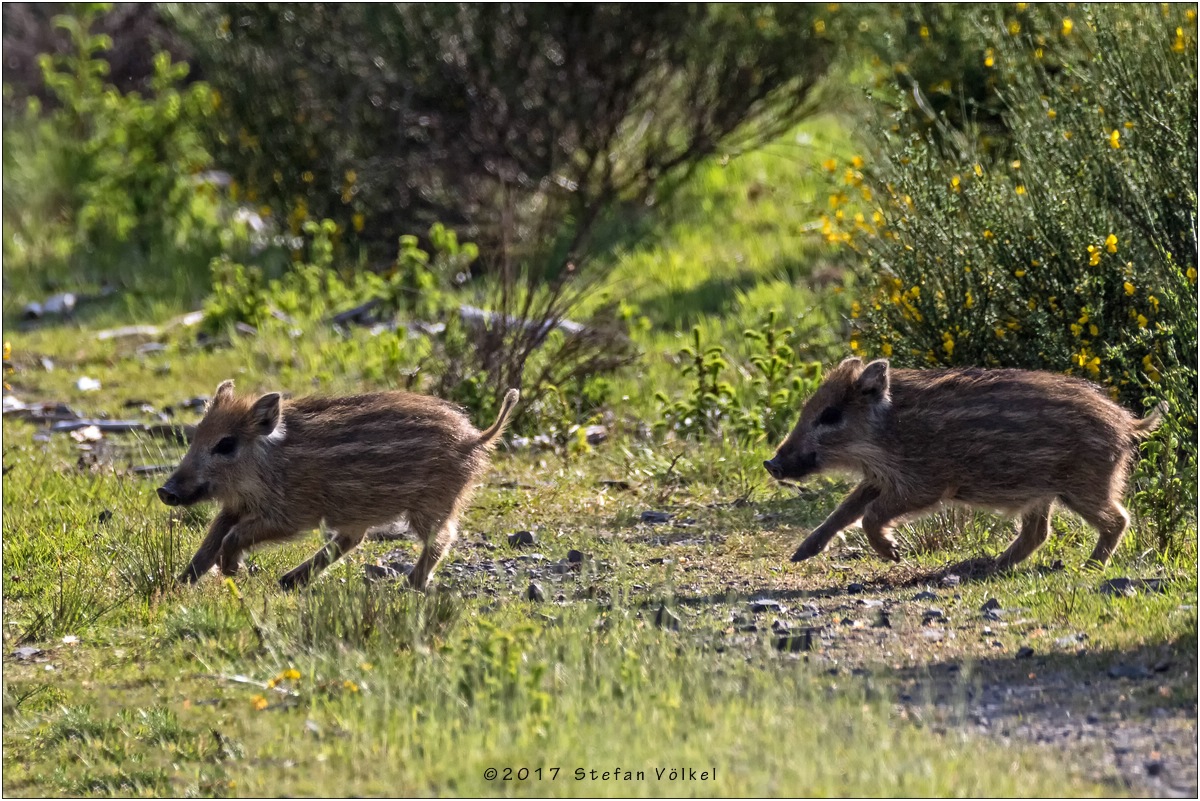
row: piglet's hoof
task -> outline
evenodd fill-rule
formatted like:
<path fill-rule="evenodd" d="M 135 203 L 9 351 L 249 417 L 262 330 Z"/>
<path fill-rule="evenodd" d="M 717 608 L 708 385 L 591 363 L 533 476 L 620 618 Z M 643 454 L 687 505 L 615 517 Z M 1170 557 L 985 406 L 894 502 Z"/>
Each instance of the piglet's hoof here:
<path fill-rule="evenodd" d="M 811 537 L 803 542 L 791 557 L 791 562 L 800 562 L 814 557 L 818 555 L 823 551 L 824 543 Z"/>
<path fill-rule="evenodd" d="M 902 561 L 902 559 L 895 542 L 889 539 L 869 540 L 872 547 L 880 557 L 886 560 L 898 563 Z"/>
<path fill-rule="evenodd" d="M 282 576 L 279 580 L 279 585 L 283 591 L 290 591 L 302 588 L 308 584 L 310 570 L 305 566 L 301 566 L 296 568 Z"/>

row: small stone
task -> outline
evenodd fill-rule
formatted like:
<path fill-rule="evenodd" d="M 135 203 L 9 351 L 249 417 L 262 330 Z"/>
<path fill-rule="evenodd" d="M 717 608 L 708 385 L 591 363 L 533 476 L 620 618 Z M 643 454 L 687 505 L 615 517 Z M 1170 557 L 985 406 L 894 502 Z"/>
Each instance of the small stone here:
<path fill-rule="evenodd" d="M 1087 639 L 1086 633 L 1077 633 L 1079 634 L 1070 635 L 1057 639 L 1055 642 L 1056 647 L 1063 648 L 1069 648 L 1079 644 Z"/>
<path fill-rule="evenodd" d="M 1172 667 L 1172 661 L 1168 658 L 1162 658 L 1153 665 L 1152 670 L 1157 673 L 1167 672 Z"/>
<path fill-rule="evenodd" d="M 961 577 L 955 574 L 948 574 L 942 578 L 941 585 L 945 587 L 955 587 L 960 585 L 961 581 Z"/>
<path fill-rule="evenodd" d="M 1150 670 L 1140 665 L 1130 665 L 1118 664 L 1109 667 L 1107 674 L 1110 678 L 1117 679 L 1123 678 L 1132 679 L 1141 679 L 1148 678 L 1152 675 Z"/>
<path fill-rule="evenodd" d="M 76 388 L 80 391 L 87 392 L 96 391 L 101 389 L 101 382 L 91 377 L 83 376 L 78 379 L 76 383 Z"/>
<path fill-rule="evenodd" d="M 925 639 L 935 642 L 941 641 L 945 635 L 944 630 L 937 628 L 924 629 L 922 633 Z"/>
<path fill-rule="evenodd" d="M 1015 657 L 1018 659 L 1024 659 L 1032 657 L 1035 654 L 1034 649 L 1028 646 L 1023 646 L 1017 650 Z"/>
<path fill-rule="evenodd" d="M 27 646 L 17 648 L 12 652 L 14 657 L 21 661 L 28 661 L 44 653 L 44 650 L 34 647 Z"/>
<path fill-rule="evenodd" d="M 655 625 L 659 628 L 674 631 L 680 630 L 681 624 L 681 619 L 664 605 L 659 608 L 656 614 L 655 621 Z"/>
<path fill-rule="evenodd" d="M 1093 725 L 1100 723 L 1100 718 L 1097 714 L 1093 713 L 1088 713 L 1085 718 L 1086 722 Z"/>
<path fill-rule="evenodd" d="M 936 600 L 939 596 L 935 593 L 927 590 L 917 594 L 913 598 L 914 601 L 919 601 Z"/>
<path fill-rule="evenodd" d="M 649 510 L 641 512 L 640 521 L 646 523 L 653 525 L 663 524 L 669 522 L 673 519 L 674 515 L 671 513 Z"/>
<path fill-rule="evenodd" d="M 934 621 L 944 621 L 946 618 L 944 611 L 942 609 L 934 607 L 926 610 L 923 615 L 923 622 L 927 624 Z"/>
<path fill-rule="evenodd" d="M 786 609 L 773 599 L 764 598 L 762 599 L 752 599 L 749 603 L 750 611 L 754 613 L 769 612 L 780 614 L 784 613 Z"/>
<path fill-rule="evenodd" d="M 997 598 L 990 598 L 980 607 L 980 611 L 985 612 L 999 610 L 1001 605 Z"/>
<path fill-rule="evenodd" d="M 509 545 L 513 547 L 523 547 L 532 545 L 537 541 L 535 536 L 531 531 L 521 530 L 507 536 Z"/>
<path fill-rule="evenodd" d="M 545 593 L 541 585 L 536 582 L 531 582 L 527 589 L 526 596 L 528 600 L 536 602 L 541 602 L 545 600 Z"/>
<path fill-rule="evenodd" d="M 777 637 L 774 642 L 775 649 L 786 653 L 794 653 L 810 651 L 814 649 L 813 636 L 815 629 L 806 628 L 796 632 L 792 632 L 784 636 Z"/>
<path fill-rule="evenodd" d="M 103 524 L 107 522 L 112 519 L 113 515 L 112 510 L 106 509 L 101 511 L 97 517 L 97 523 Z"/>
<path fill-rule="evenodd" d="M 874 599 L 860 599 L 856 600 L 856 605 L 868 608 L 877 608 L 882 607 L 884 602 L 882 600 Z"/>
<path fill-rule="evenodd" d="M 856 582 L 848 585 L 846 591 L 849 594 L 856 594 L 861 593 L 865 591 L 865 586 L 861 583 Z"/>
<path fill-rule="evenodd" d="M 575 549 L 570 549 L 567 554 L 567 561 L 572 564 L 578 564 L 583 562 L 587 557 L 583 552 Z"/>
<path fill-rule="evenodd" d="M 1149 760 L 1144 763 L 1145 770 L 1148 776 L 1155 777 L 1161 775 L 1165 769 L 1164 761 L 1155 759 L 1157 760 Z"/>
<path fill-rule="evenodd" d="M 782 620 L 776 619 L 772 623 L 771 628 L 774 633 L 782 635 L 790 632 L 790 626 Z"/>

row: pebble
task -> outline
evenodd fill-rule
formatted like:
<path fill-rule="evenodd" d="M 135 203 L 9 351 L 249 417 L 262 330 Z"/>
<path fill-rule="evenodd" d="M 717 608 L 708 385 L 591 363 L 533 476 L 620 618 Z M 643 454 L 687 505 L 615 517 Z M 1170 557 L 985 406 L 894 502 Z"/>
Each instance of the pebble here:
<path fill-rule="evenodd" d="M 513 547 L 523 547 L 535 544 L 536 538 L 532 531 L 522 530 L 509 535 L 508 536 L 509 545 Z"/>
<path fill-rule="evenodd" d="M 927 624 L 934 621 L 944 621 L 946 618 L 944 611 L 942 609 L 934 607 L 926 610 L 923 615 L 923 622 Z"/>
<path fill-rule="evenodd" d="M 777 614 L 782 614 L 787 611 L 776 600 L 763 598 L 765 599 L 752 599 L 749 603 L 750 611 L 754 613 L 768 612 L 773 612 Z"/>
<path fill-rule="evenodd" d="M 1119 679 L 1119 678 L 1138 679 L 1148 678 L 1152 675 L 1150 670 L 1140 665 L 1131 665 L 1117 664 L 1109 667 L 1107 674 L 1110 678 Z"/>
<path fill-rule="evenodd" d="M 999 610 L 1001 605 L 997 598 L 990 598 L 980 607 L 980 611 L 985 612 Z"/>
<path fill-rule="evenodd" d="M 1015 657 L 1018 659 L 1024 659 L 1032 657 L 1035 654 L 1034 649 L 1028 646 L 1023 646 L 1017 650 Z"/>
<path fill-rule="evenodd" d="M 913 598 L 914 601 L 936 600 L 939 596 L 935 593 L 927 590 L 917 594 Z"/>
<path fill-rule="evenodd" d="M 654 525 L 670 522 L 675 516 L 671 513 L 649 510 L 642 512 L 639 519 L 642 522 Z"/>
<path fill-rule="evenodd" d="M 541 585 L 536 582 L 531 582 L 527 589 L 526 596 L 530 601 L 541 602 L 545 600 L 545 592 Z"/>
<path fill-rule="evenodd" d="M 861 593 L 866 590 L 863 584 L 855 582 L 848 585 L 846 590 L 848 594 L 856 594 Z"/>
<path fill-rule="evenodd" d="M 588 557 L 581 551 L 572 549 L 567 552 L 567 562 L 573 564 L 582 563 Z"/>

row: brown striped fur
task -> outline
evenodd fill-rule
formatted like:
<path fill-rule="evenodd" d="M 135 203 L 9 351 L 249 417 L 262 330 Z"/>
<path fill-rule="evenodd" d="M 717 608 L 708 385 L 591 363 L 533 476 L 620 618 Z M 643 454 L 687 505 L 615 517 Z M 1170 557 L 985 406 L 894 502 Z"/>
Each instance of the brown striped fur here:
<path fill-rule="evenodd" d="M 1079 514 L 1101 534 L 1089 562 L 1105 565 L 1127 528 L 1129 517 L 1121 502 L 1136 443 L 1159 425 L 1165 404 L 1145 419 L 1138 419 L 1087 381 L 1051 373 L 1008 369 L 893 370 L 885 359 L 865 364 L 851 357 L 832 370 L 801 412 L 798 423 L 765 467 L 778 480 L 794 480 L 829 469 L 862 476 L 862 481 L 841 504 L 800 546 L 792 558 L 796 562 L 818 555 L 840 531 L 860 519 L 873 549 L 887 560 L 901 560 L 889 528 L 895 520 L 930 510 L 944 502 L 991 509 L 1021 517 L 1019 537 L 996 561 L 997 568 L 1008 569 L 1025 559 L 1046 539 L 1052 506 L 1058 502 Z"/>
<path fill-rule="evenodd" d="M 284 589 L 302 585 L 361 541 L 367 529 L 405 517 L 423 541 L 424 548 L 408 579 L 413 586 L 424 591 L 432 572 L 457 537 L 457 522 L 474 485 L 486 469 L 491 448 L 503 430 L 519 395 L 509 389 L 495 424 L 480 433 L 457 408 L 439 399 L 403 392 L 384 392 L 338 397 L 310 397 L 284 401 L 277 392 L 254 399 L 235 395 L 232 380 L 220 384 L 183 460 L 158 493 L 168 505 L 190 505 L 211 498 L 222 505 L 205 538 L 180 580 L 193 583 L 216 563 L 227 576 L 236 572 L 242 551 L 262 543 L 283 540 L 326 523 L 336 534 L 316 555 L 281 578 Z"/>

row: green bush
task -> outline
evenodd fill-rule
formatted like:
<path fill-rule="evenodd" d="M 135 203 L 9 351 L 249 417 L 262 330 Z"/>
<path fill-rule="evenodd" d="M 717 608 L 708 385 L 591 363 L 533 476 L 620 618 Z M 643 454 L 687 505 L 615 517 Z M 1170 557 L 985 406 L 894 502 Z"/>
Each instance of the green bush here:
<path fill-rule="evenodd" d="M 63 273 L 76 287 L 80 280 L 129 283 L 146 280 L 145 269 L 159 278 L 181 281 L 179 265 L 202 264 L 218 249 L 219 203 L 216 187 L 197 179 L 213 163 L 200 129 L 214 110 L 214 97 L 205 83 L 180 86 L 189 69 L 161 52 L 154 59 L 154 73 L 145 96 L 137 92 L 122 93 L 106 80 L 110 66 L 103 57 L 111 38 L 91 32 L 102 5 L 82 5 L 75 14 L 55 17 L 55 24 L 68 32 L 73 48 L 65 55 L 38 58 L 46 86 L 58 103 L 47 112 L 35 98 L 28 101 L 24 119 L 5 127 L 5 255 L 16 269 Z"/>
<path fill-rule="evenodd" d="M 655 394 L 663 414 L 656 427 L 690 439 L 728 433 L 748 443 L 777 442 L 791 429 L 803 401 L 816 389 L 821 377 L 821 364 L 798 362 L 795 355 L 801 345 L 792 327 L 780 327 L 777 312 L 771 311 L 761 325 L 743 332 L 745 347 L 744 359 L 731 366 L 726 348 L 719 344 L 704 345 L 699 326 L 692 331 L 692 343 L 679 351 L 679 370 L 693 382 L 688 392 L 674 400 L 662 391 Z M 732 372 L 738 377 L 735 383 L 726 377 Z"/>
<path fill-rule="evenodd" d="M 1163 398 L 1173 406 L 1168 431 L 1179 446 L 1153 453 L 1180 465 L 1143 471 L 1142 476 L 1169 475 L 1186 486 L 1169 497 L 1195 499 L 1197 305 L 1196 300 L 1196 46 L 1194 12 L 1181 6 L 1137 5 L 1076 9 L 1074 21 L 1056 20 L 1052 24 L 1071 33 L 1053 42 L 1055 70 L 1044 67 L 1053 45 L 1024 28 L 1015 36 L 1003 22 L 978 16 L 996 63 L 1010 67 L 1003 117 L 1011 136 L 1011 154 L 991 159 L 975 138 L 942 128 L 939 136 L 922 135 L 898 121 L 882 143 L 883 159 L 866 173 L 879 225 L 857 229 L 838 219 L 831 235 L 860 250 L 871 269 L 867 293 L 853 312 L 858 327 L 850 345 L 856 353 L 891 356 L 897 364 L 1021 366 L 1077 374 L 1106 386 L 1113 397 L 1139 412 Z"/>
<path fill-rule="evenodd" d="M 169 4 L 164 11 L 193 49 L 196 64 L 220 93 L 224 113 L 214 141 L 221 161 L 239 180 L 240 198 L 267 205 L 298 234 L 305 219 L 333 218 L 350 239 L 368 243 L 377 257 L 403 234 L 443 222 L 484 243 L 489 254 L 502 242 L 539 253 L 547 238 L 577 260 L 583 249 L 571 246 L 614 201 L 644 195 L 660 180 L 729 144 L 770 139 L 810 111 L 809 95 L 829 60 L 830 44 L 813 39 L 808 6 L 667 4 L 637 9 L 621 5 L 455 4 L 218 4 Z"/>

